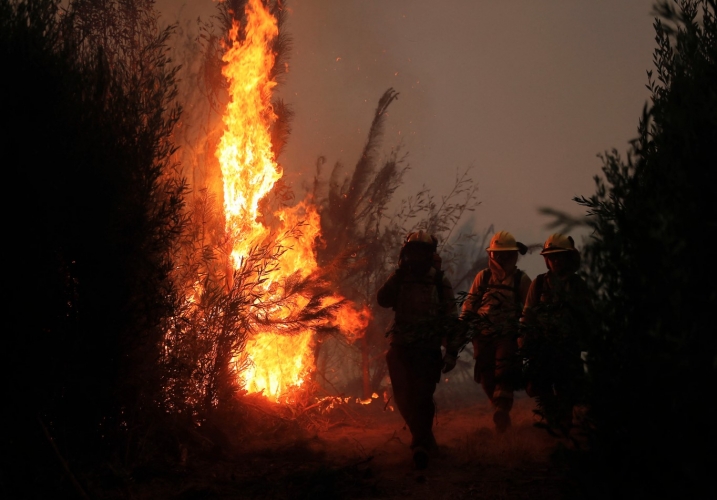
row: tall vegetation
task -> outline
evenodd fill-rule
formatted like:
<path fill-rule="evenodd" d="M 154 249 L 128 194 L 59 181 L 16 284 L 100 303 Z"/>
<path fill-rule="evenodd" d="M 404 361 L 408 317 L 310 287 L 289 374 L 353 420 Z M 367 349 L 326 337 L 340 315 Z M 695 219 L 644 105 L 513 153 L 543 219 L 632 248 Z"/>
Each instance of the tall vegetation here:
<path fill-rule="evenodd" d="M 267 241 L 259 242 L 237 270 L 229 260 L 233 242 L 225 230 L 222 206 L 223 187 L 219 163 L 215 155 L 217 144 L 224 130 L 221 118 L 228 101 L 227 82 L 222 74 L 224 46 L 232 44 L 227 35 L 234 21 L 245 27 L 245 0 L 235 0 L 219 4 L 215 15 L 200 24 L 198 36 L 176 50 L 177 55 L 189 65 L 179 73 L 187 80 L 181 86 L 181 93 L 191 111 L 180 124 L 178 143 L 183 146 L 182 158 L 193 189 L 187 208 L 187 227 L 176 249 L 177 267 L 173 275 L 184 299 L 177 304 L 177 315 L 168 327 L 162 364 L 166 371 L 166 403 L 174 411 L 185 415 L 189 422 L 203 427 L 241 424 L 236 398 L 245 392 L 240 382 L 241 374 L 251 362 L 245 351 L 247 342 L 256 332 L 256 326 L 267 327 L 281 323 L 274 331 L 289 335 L 326 324 L 341 302 L 325 306 L 320 303 L 331 291 L 328 274 L 320 271 L 302 279 L 299 270 L 290 270 L 273 290 L 271 299 L 264 290 L 266 282 L 277 269 L 279 257 L 302 237 L 303 222 L 277 233 L 272 225 L 272 215 L 278 208 L 287 206 L 294 199 L 291 190 L 280 181 L 263 201 L 263 222 L 274 230 Z M 265 5 L 276 19 L 280 33 L 270 48 L 276 57 L 269 77 L 278 82 L 291 41 L 283 31 L 285 12 L 282 2 L 272 1 Z M 276 118 L 270 130 L 274 156 L 279 156 L 290 131 L 291 109 L 279 99 L 274 99 L 272 105 Z M 275 318 L 271 310 L 292 311 L 287 317 Z M 303 308 L 296 306 L 299 297 L 311 298 Z M 190 28 L 185 34 L 192 37 Z"/>
<path fill-rule="evenodd" d="M 30 483 L 33 487 L 62 488 L 71 483 L 60 479 L 69 469 L 70 458 L 107 456 L 121 449 L 124 459 L 138 456 L 137 439 L 151 424 L 153 403 L 162 391 L 157 361 L 166 318 L 172 315 L 175 295 L 170 278 L 172 267 L 171 250 L 185 222 L 182 210 L 186 186 L 174 163 L 172 133 L 181 111 L 176 102 L 175 70 L 165 52 L 171 29 L 157 30 L 152 1 L 105 2 L 89 0 L 1 0 L 0 5 L 0 59 L 5 75 L 0 83 L 1 137 L 8 191 L 4 204 L 15 249 L 7 266 L 12 290 L 7 323 L 13 325 L 4 366 L 9 380 L 7 405 L 12 431 L 3 436 L 3 468 L 14 481 L 30 471 L 49 482 Z M 31 465 L 17 458 L 29 456 L 42 457 Z"/>
<path fill-rule="evenodd" d="M 717 29 L 716 8 L 714 0 L 677 0 L 656 3 L 654 70 L 647 73 L 651 99 L 639 122 L 638 135 L 624 158 L 615 150 L 603 155 L 603 177 L 596 177 L 596 193 L 575 199 L 588 210 L 587 224 L 594 233 L 584 250 L 588 268 L 587 278 L 594 291 L 600 330 L 590 341 L 588 364 L 590 383 L 586 399 L 588 406 L 588 449 L 572 462 L 586 498 L 709 498 L 717 495 L 709 458 L 714 449 L 717 409 L 711 399 L 717 379 L 717 343 L 711 313 L 717 303 L 717 270 L 710 260 L 710 242 L 717 238 L 717 213 L 712 195 L 717 178 L 717 91 Z"/>

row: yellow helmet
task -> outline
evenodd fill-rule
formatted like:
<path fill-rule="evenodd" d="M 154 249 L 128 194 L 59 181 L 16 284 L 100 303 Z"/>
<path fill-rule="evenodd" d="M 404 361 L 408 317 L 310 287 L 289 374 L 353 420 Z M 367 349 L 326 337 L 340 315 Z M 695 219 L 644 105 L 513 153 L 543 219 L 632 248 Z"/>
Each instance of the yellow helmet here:
<path fill-rule="evenodd" d="M 487 252 L 496 251 L 517 251 L 521 250 L 518 243 L 512 234 L 506 231 L 498 231 L 492 238 L 489 245 L 486 249 Z"/>
<path fill-rule="evenodd" d="M 406 243 L 423 243 L 435 246 L 437 245 L 437 239 L 433 236 L 423 230 L 418 231 L 409 233 L 406 238 Z"/>
<path fill-rule="evenodd" d="M 575 247 L 573 238 L 559 233 L 553 233 L 545 242 L 540 255 L 552 254 L 552 253 L 572 251 L 578 251 Z"/>

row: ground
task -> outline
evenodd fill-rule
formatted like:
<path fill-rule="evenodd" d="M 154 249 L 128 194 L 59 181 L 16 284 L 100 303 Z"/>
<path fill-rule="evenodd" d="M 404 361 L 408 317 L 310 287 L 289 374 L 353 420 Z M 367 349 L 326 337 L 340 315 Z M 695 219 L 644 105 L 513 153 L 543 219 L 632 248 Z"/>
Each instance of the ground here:
<path fill-rule="evenodd" d="M 475 404 L 459 408 L 439 410 L 435 423 L 435 434 L 439 447 L 439 455 L 431 459 L 428 469 L 421 471 L 414 470 L 409 447 L 410 435 L 397 412 L 368 419 L 360 425 L 348 425 L 338 432 L 329 430 L 317 436 L 324 442 L 328 458 L 337 463 L 361 463 L 360 468 L 368 476 L 370 488 L 366 495 L 378 498 L 446 499 L 477 498 L 495 499 L 502 498 L 559 498 L 562 484 L 560 476 L 551 468 L 550 453 L 559 442 L 545 431 L 534 426 L 533 401 L 527 397 L 516 400 L 512 429 L 504 435 L 497 435 L 494 431 L 491 408 L 486 404 Z"/>
<path fill-rule="evenodd" d="M 255 439 L 248 439 L 237 454 L 219 454 L 214 460 L 187 458 L 182 470 L 175 471 L 175 477 L 156 478 L 132 489 L 133 498 L 215 499 L 225 498 L 330 499 L 355 498 L 414 499 L 567 499 L 565 479 L 551 460 L 551 453 L 561 446 L 569 445 L 570 441 L 552 436 L 536 426 L 535 401 L 518 392 L 512 415 L 513 425 L 505 435 L 495 434 L 490 405 L 476 388 L 458 400 L 447 388 L 440 387 L 436 395 L 437 409 L 434 430 L 440 450 L 424 471 L 414 470 L 409 447 L 410 435 L 397 411 L 391 411 L 391 400 L 386 404 L 380 398 L 365 406 L 353 401 L 339 408 L 314 430 L 298 435 L 287 426 L 282 431 L 278 426 L 270 433 L 256 431 Z"/>

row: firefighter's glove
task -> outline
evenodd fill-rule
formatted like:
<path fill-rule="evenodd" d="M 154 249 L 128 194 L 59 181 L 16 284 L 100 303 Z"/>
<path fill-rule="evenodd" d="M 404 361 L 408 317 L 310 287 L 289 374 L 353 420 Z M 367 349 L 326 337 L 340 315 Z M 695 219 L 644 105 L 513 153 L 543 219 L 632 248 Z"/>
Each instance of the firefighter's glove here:
<path fill-rule="evenodd" d="M 457 355 L 454 353 L 450 353 L 448 352 L 444 355 L 443 360 L 442 373 L 447 373 L 454 369 L 456 365 L 457 359 Z"/>

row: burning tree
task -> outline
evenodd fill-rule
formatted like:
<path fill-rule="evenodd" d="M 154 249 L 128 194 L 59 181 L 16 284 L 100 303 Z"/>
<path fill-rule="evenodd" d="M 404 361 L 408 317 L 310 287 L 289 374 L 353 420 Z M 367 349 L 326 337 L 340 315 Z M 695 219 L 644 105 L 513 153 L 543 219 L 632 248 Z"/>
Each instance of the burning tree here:
<path fill-rule="evenodd" d="M 362 398 L 366 401 L 379 386 L 385 373 L 381 343 L 388 317 L 384 311 L 372 311 L 377 282 L 388 274 L 405 233 L 414 228 L 425 228 L 444 238 L 442 252 L 449 267 L 453 265 L 451 235 L 464 215 L 475 208 L 477 188 L 466 170 L 457 179 L 454 191 L 437 202 L 428 188 L 405 201 L 393 217 L 387 215 L 392 197 L 408 167 L 397 149 L 381 168 L 377 168 L 385 112 L 399 94 L 390 88 L 380 99 L 362 156 L 349 179 L 341 179 L 341 166 L 337 164 L 327 185 L 318 171 L 314 191 L 306 200 L 289 206 L 294 194 L 281 182 L 282 172 L 277 158 L 289 132 L 290 108 L 271 96 L 282 74 L 278 70 L 291 42 L 281 30 L 284 13 L 280 2 L 247 2 L 220 3 L 219 15 L 201 27 L 205 58 L 201 63 L 207 108 L 207 127 L 200 154 L 194 149 L 187 164 L 201 164 L 202 174 L 193 178 L 206 188 L 197 190 L 194 217 L 197 238 L 189 243 L 192 265 L 183 266 L 183 280 L 190 289 L 187 310 L 208 305 L 203 287 L 193 282 L 197 275 L 212 280 L 214 290 L 232 290 L 237 283 L 248 288 L 234 295 L 247 298 L 248 308 L 237 306 L 247 320 L 238 331 L 228 376 L 218 378 L 237 381 L 231 392 L 263 393 L 276 401 L 293 402 L 296 389 L 313 376 L 319 376 L 328 393 L 344 392 L 326 377 L 327 340 L 332 339 L 352 349 L 357 342 L 361 354 Z M 234 272 L 246 277 L 252 268 L 263 275 L 256 280 L 234 279 Z M 174 343 L 193 336 L 173 334 Z M 380 319 L 368 322 L 376 314 Z"/>
<path fill-rule="evenodd" d="M 281 4 L 254 0 L 220 4 L 219 24 L 228 29 L 225 37 L 207 36 L 207 66 L 221 69 L 222 78 L 208 84 L 221 116 L 216 139 L 207 140 L 206 146 L 215 148 L 213 162 L 205 167 L 217 180 L 198 190 L 190 215 L 193 229 L 180 249 L 176 278 L 186 289 L 182 310 L 167 332 L 164 363 L 172 374 L 167 380 L 168 403 L 202 420 L 222 407 L 233 407 L 237 394 L 261 394 L 272 401 L 302 406 L 314 395 L 312 384 L 319 331 L 340 330 L 345 336 L 360 336 L 367 322 L 367 310 L 353 307 L 351 302 L 335 292 L 332 266 L 318 266 L 314 247 L 320 239 L 320 221 L 315 206 L 307 200 L 290 206 L 291 192 L 281 181 L 282 169 L 277 162 L 277 144 L 285 140 L 287 108 L 272 101 L 272 92 L 277 84 L 275 69 L 281 49 L 287 43 L 278 36 L 282 17 Z M 215 65 L 213 57 L 221 57 L 221 65 Z"/>

